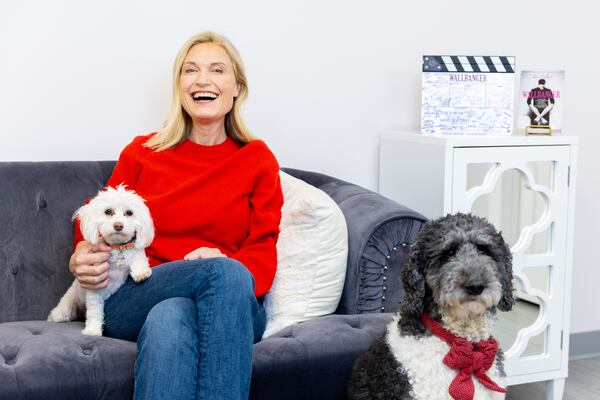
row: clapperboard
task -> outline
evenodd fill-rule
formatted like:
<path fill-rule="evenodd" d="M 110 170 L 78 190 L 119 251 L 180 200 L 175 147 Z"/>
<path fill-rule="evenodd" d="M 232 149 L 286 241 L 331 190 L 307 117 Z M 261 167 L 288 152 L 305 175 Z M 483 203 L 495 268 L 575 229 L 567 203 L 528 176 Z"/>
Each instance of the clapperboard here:
<path fill-rule="evenodd" d="M 514 79 L 515 71 L 515 57 L 495 56 L 428 56 L 423 56 L 423 65 L 421 129 L 423 133 L 430 134 L 507 135 L 511 135 L 513 128 Z"/>

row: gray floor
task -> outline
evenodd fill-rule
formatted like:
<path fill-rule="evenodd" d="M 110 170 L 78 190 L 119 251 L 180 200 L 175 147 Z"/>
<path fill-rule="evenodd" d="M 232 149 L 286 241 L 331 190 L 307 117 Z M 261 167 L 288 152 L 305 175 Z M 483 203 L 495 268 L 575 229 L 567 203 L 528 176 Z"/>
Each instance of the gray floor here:
<path fill-rule="evenodd" d="M 563 400 L 596 400 L 600 399 L 600 357 L 573 361 L 569 362 L 569 376 L 566 381 L 565 390 Z M 509 400 L 534 400 L 546 398 L 546 386 L 544 382 L 539 382 L 514 386 L 509 388 L 507 398 Z"/>

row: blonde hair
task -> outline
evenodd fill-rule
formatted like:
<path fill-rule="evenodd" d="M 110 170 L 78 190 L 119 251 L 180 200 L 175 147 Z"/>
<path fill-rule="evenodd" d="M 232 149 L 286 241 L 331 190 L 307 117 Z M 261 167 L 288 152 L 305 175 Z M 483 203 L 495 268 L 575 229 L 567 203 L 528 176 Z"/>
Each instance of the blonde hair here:
<path fill-rule="evenodd" d="M 241 116 L 241 107 L 248 95 L 248 85 L 244 67 L 240 55 L 230 41 L 226 38 L 213 32 L 204 32 L 193 36 L 185 43 L 176 56 L 173 71 L 173 88 L 170 114 L 162 130 L 148 140 L 144 146 L 157 151 L 173 148 L 184 142 L 192 127 L 192 119 L 182 106 L 180 92 L 180 81 L 182 65 L 190 49 L 197 44 L 210 43 L 218 45 L 225 50 L 232 62 L 234 75 L 239 86 L 239 95 L 234 99 L 232 110 L 225 117 L 225 128 L 227 135 L 239 144 L 245 144 L 256 139 L 245 126 Z"/>

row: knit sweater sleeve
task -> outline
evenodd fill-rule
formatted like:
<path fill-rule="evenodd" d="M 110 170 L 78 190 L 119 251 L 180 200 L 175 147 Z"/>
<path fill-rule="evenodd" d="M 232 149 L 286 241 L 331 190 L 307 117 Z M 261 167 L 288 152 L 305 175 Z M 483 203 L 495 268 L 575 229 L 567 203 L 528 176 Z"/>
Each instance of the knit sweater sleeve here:
<path fill-rule="evenodd" d="M 106 186 L 115 187 L 122 183 L 126 185 L 128 189 L 134 190 L 140 170 L 140 166 L 136 159 L 138 159 L 137 154 L 139 150 L 141 137 L 137 137 L 134 141 L 127 145 L 121 153 L 111 176 L 108 181 Z M 84 240 L 83 236 L 81 233 L 79 219 L 76 219 L 74 226 L 74 234 L 73 247 L 75 248 L 80 241 Z M 92 199 L 88 199 L 86 203 L 90 201 Z"/>
<path fill-rule="evenodd" d="M 260 143 L 267 152 L 260 154 L 260 164 L 253 191 L 249 198 L 251 214 L 249 232 L 247 237 L 239 251 L 230 256 L 245 265 L 255 278 L 255 295 L 259 297 L 265 295 L 271 287 L 275 274 L 277 262 L 276 243 L 279 232 L 279 225 L 281 217 L 281 209 L 283 202 L 279 173 L 279 166 L 277 161 L 266 145 Z"/>

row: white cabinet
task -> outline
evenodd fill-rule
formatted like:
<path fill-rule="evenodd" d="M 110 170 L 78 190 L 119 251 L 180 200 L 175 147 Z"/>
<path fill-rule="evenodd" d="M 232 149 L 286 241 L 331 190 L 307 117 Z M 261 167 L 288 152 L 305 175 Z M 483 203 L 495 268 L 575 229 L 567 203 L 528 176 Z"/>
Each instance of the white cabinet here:
<path fill-rule="evenodd" d="M 501 137 L 479 136 L 432 136 L 402 132 L 386 132 L 381 136 L 379 186 L 380 193 L 432 218 L 456 212 L 469 212 L 486 217 L 502 232 L 512 251 L 516 292 L 518 300 L 514 310 L 508 313 L 500 313 L 496 334 L 506 355 L 506 368 L 508 385 L 547 380 L 548 399 L 561 399 L 568 370 L 568 359 L 573 225 L 574 217 L 577 138 L 573 136 L 509 136 Z"/>

